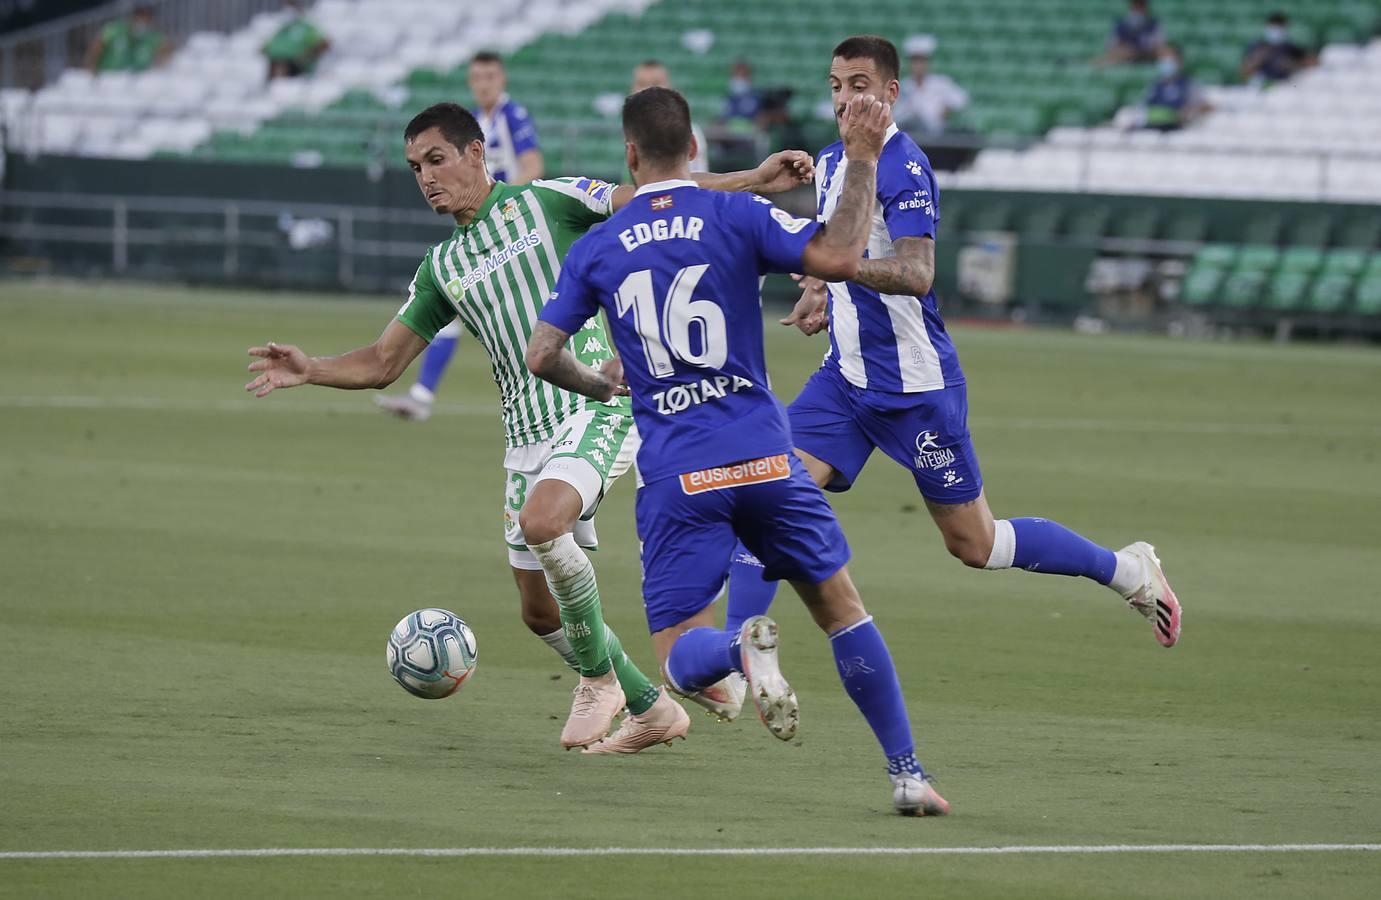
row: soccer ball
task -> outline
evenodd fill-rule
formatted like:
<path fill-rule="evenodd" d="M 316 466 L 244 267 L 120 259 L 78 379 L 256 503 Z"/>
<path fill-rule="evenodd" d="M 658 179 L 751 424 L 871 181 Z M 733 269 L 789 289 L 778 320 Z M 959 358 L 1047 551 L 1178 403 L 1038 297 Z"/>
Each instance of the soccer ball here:
<path fill-rule="evenodd" d="M 409 693 L 425 699 L 439 699 L 452 696 L 474 672 L 477 664 L 477 646 L 474 634 L 465 622 L 446 609 L 426 608 L 412 613 L 401 620 L 392 631 L 387 641 L 387 662 L 391 675 Z"/>

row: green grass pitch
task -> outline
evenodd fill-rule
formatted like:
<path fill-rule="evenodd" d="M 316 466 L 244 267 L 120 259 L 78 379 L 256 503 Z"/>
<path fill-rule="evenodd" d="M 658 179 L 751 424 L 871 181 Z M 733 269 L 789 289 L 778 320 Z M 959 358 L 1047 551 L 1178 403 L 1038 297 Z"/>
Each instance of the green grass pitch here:
<path fill-rule="evenodd" d="M 997 515 L 1047 515 L 1113 547 L 1141 538 L 1155 542 L 1186 609 L 1183 642 L 1169 652 L 1105 589 L 1070 578 L 970 571 L 947 556 L 905 472 L 877 456 L 853 492 L 833 499 L 856 552 L 852 572 L 895 653 L 924 759 L 956 810 L 948 820 L 908 820 L 892 815 L 879 751 L 837 682 L 827 645 L 792 595 L 778 598 L 785 668 L 803 701 L 800 740 L 781 745 L 751 719 L 723 727 L 695 714 L 689 740 L 632 758 L 585 758 L 556 746 L 574 678 L 520 625 L 501 538 L 502 433 L 483 355 L 467 340 L 441 391 L 439 414 L 422 427 L 375 415 L 368 395 L 302 388 L 257 401 L 243 394 L 245 347 L 271 338 L 330 353 L 372 341 L 397 304 L 208 290 L 3 282 L 0 294 L 0 851 L 346 847 L 985 847 L 1014 845 L 1371 843 L 1381 840 L 1381 525 L 1381 352 L 1365 348 L 1196 343 L 1049 332 L 956 329 L 989 496 Z M 472 896 L 499 897 L 1360 897 L 1381 894 L 1381 852 L 989 856 L 127 859 L 0 859 L 0 895 L 17 897 Z M 383 665 L 386 633 L 405 612 L 429 604 L 455 609 L 478 633 L 480 671 L 453 700 L 421 702 L 394 686 Z M 653 666 L 641 619 L 631 484 L 622 484 L 601 511 L 597 566 L 608 616 L 640 662 Z M 768 349 L 779 393 L 792 397 L 824 346 L 773 325 Z"/>

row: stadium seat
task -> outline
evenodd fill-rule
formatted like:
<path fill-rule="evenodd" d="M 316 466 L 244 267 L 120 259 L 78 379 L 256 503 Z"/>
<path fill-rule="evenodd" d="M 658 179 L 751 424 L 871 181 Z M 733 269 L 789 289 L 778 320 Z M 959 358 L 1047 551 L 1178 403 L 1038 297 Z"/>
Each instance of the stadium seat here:
<path fill-rule="evenodd" d="M 1207 306 L 1217 302 L 1220 289 L 1237 257 L 1237 247 L 1233 245 L 1209 244 L 1202 247 L 1196 255 L 1182 285 L 1181 298 L 1184 303 L 1191 306 Z"/>
<path fill-rule="evenodd" d="M 1343 308 L 1351 295 L 1357 277 L 1365 268 L 1369 256 L 1366 251 L 1350 249 L 1332 251 L 1326 256 L 1322 270 L 1310 290 L 1308 304 L 1313 311 L 1321 313 L 1333 313 Z"/>

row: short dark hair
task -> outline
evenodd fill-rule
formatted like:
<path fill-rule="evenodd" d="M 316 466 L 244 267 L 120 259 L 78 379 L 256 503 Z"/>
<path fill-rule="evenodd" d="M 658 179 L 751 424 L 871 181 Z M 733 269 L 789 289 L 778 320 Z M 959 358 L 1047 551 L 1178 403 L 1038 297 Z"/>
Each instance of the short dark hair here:
<path fill-rule="evenodd" d="M 477 63 L 486 64 L 490 63 L 497 64 L 502 67 L 503 65 L 503 59 L 499 54 L 493 51 L 484 50 L 478 52 L 473 55 L 470 61 L 472 64 Z"/>
<path fill-rule="evenodd" d="M 1288 25 L 1288 16 L 1282 11 L 1276 11 L 1268 16 L 1267 20 L 1268 24 L 1277 25 Z"/>
<path fill-rule="evenodd" d="M 464 151 L 469 144 L 476 140 L 484 141 L 483 132 L 473 114 L 456 103 L 446 102 L 431 105 L 413 117 L 405 128 L 404 135 L 405 142 L 410 142 L 423 132 L 434 127 L 439 129 L 443 137 L 460 151 Z"/>
<path fill-rule="evenodd" d="M 900 67 L 898 52 L 894 44 L 885 38 L 874 35 L 856 35 L 845 39 L 834 48 L 833 57 L 847 60 L 868 59 L 873 62 L 884 80 L 895 80 L 899 77 Z"/>
<path fill-rule="evenodd" d="M 626 98 L 623 105 L 622 120 L 625 138 L 636 146 L 640 155 L 653 163 L 668 164 L 679 162 L 688 157 L 692 140 L 692 128 L 688 103 L 680 93 L 670 88 L 650 87 Z"/>

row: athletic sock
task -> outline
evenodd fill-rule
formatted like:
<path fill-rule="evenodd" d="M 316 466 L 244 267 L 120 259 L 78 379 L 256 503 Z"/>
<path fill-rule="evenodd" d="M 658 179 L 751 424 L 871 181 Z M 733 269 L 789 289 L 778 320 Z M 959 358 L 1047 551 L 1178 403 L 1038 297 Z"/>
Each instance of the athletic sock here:
<path fill-rule="evenodd" d="M 637 667 L 626 654 L 616 634 L 606 625 L 606 643 L 615 674 L 625 695 L 627 706 L 632 714 L 641 714 L 651 707 L 659 697 L 659 690 Z"/>
<path fill-rule="evenodd" d="M 1115 552 L 1116 558 L 1116 566 L 1114 575 L 1107 585 L 1123 597 L 1129 597 L 1145 584 L 1146 576 L 1144 565 L 1141 559 L 1123 550 Z"/>
<path fill-rule="evenodd" d="M 887 759 L 889 775 L 907 772 L 925 776 L 915 756 L 915 748 L 903 695 L 892 659 L 883 637 L 870 616 L 854 624 L 831 634 L 830 639 L 840 677 L 846 692 L 858 707 L 872 729 Z"/>
<path fill-rule="evenodd" d="M 1041 518 L 1015 518 L 996 521 L 993 549 L 985 568 L 994 569 L 1016 567 L 1035 572 L 1086 577 L 1105 585 L 1111 583 L 1119 561 L 1114 551 L 1101 547 L 1056 522 Z"/>
<path fill-rule="evenodd" d="M 736 546 L 731 560 L 726 607 L 726 617 L 725 630 L 736 633 L 745 621 L 753 616 L 766 614 L 772 603 L 777 589 L 777 582 L 764 580 L 762 563 L 740 542 Z"/>
<path fill-rule="evenodd" d="M 641 672 L 626 654 L 616 634 L 606 625 L 606 639 L 613 670 L 624 692 L 628 706 L 633 713 L 640 714 L 652 706 L 659 694 L 658 688 Z M 539 637 L 550 647 L 575 671 L 580 672 L 579 662 L 563 629 Z"/>
<path fill-rule="evenodd" d="M 439 333 L 434 338 L 424 353 L 416 385 L 426 389 L 425 401 L 421 397 L 413 396 L 423 402 L 430 402 L 432 396 L 437 389 L 459 343 L 459 337 Z"/>
<path fill-rule="evenodd" d="M 673 685 L 683 693 L 694 693 L 716 683 L 734 671 L 743 671 L 739 649 L 739 632 L 702 627 L 686 631 L 674 643 L 667 660 L 667 673 Z"/>
<path fill-rule="evenodd" d="M 551 594 L 557 602 L 564 630 L 578 661 L 581 676 L 597 677 L 608 673 L 612 667 L 594 570 L 586 554 L 577 546 L 573 534 L 567 533 L 551 541 L 529 546 L 543 568 Z"/>
<path fill-rule="evenodd" d="M 570 643 L 563 630 L 558 630 L 549 634 L 539 636 L 541 640 L 560 656 L 570 668 L 579 672 L 579 662 Z"/>

